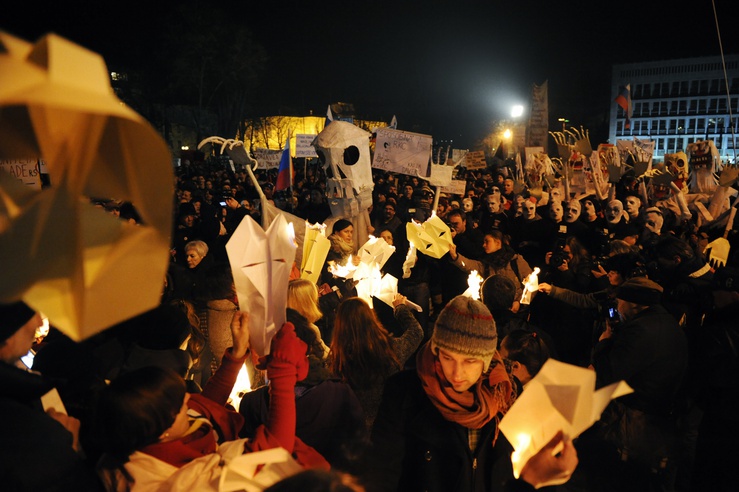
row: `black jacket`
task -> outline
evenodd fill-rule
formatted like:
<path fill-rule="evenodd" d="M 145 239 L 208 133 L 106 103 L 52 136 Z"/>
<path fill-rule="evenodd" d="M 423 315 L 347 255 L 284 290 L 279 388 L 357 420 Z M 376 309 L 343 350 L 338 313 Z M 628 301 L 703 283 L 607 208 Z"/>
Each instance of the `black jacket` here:
<path fill-rule="evenodd" d="M 405 370 L 388 379 L 379 412 L 374 424 L 372 435 L 373 448 L 367 461 L 365 480 L 369 491 L 451 491 L 460 492 L 509 490 L 514 482 L 510 457 L 512 448 L 503 435 L 499 432 L 495 446 L 492 442 L 496 434 L 496 421 L 492 420 L 481 429 L 478 445 L 474 453 L 469 449 L 467 429 L 460 425 L 446 420 L 432 403 L 422 388 L 421 382 L 415 370 Z"/>

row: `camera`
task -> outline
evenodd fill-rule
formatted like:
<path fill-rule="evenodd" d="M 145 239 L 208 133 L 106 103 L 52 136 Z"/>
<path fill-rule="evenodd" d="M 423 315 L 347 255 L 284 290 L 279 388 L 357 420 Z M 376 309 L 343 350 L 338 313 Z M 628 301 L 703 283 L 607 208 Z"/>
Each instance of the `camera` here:
<path fill-rule="evenodd" d="M 557 268 L 564 264 L 569 258 L 568 253 L 564 251 L 564 246 L 558 246 L 553 252 L 550 258 L 550 264 L 553 268 Z"/>

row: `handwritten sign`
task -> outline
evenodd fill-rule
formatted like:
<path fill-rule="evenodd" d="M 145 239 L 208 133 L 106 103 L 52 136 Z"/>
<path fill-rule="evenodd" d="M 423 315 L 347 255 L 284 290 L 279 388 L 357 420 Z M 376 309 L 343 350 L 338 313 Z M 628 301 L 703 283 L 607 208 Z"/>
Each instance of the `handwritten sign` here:
<path fill-rule="evenodd" d="M 449 185 L 440 187 L 441 192 L 458 195 L 464 195 L 466 190 L 466 186 L 467 184 L 466 180 L 452 180 Z"/>
<path fill-rule="evenodd" d="M 254 150 L 253 157 L 257 160 L 258 164 L 258 168 L 263 169 L 278 169 L 283 150 L 275 150 L 260 148 Z"/>
<path fill-rule="evenodd" d="M 472 151 L 465 154 L 464 167 L 469 170 L 479 169 L 483 169 L 487 167 L 487 164 L 485 158 L 484 151 Z"/>
<path fill-rule="evenodd" d="M 312 134 L 296 134 L 295 158 L 317 158 L 318 156 L 316 152 L 315 153 L 315 148 L 311 145 L 316 136 Z"/>
<path fill-rule="evenodd" d="M 377 133 L 376 146 L 372 164 L 373 168 L 415 176 L 417 175 L 426 176 L 432 147 L 432 136 L 385 128 L 378 128 Z"/>
<path fill-rule="evenodd" d="M 35 159 L 28 159 L 26 160 L 0 160 L 0 171 L 5 172 L 12 176 L 20 180 L 26 185 L 38 190 L 41 190 L 41 181 L 39 171 L 39 161 Z"/>

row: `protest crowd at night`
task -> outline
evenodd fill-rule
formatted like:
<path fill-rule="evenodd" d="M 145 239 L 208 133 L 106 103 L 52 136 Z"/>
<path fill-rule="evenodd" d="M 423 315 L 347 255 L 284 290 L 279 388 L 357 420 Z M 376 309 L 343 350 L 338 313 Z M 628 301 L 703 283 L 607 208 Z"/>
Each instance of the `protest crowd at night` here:
<path fill-rule="evenodd" d="M 2 159 L 43 158 L 48 170 L 43 188 L 29 192 L 15 176 L 0 175 L 0 251 L 22 250 L 24 254 L 4 259 L 0 311 L 0 413 L 6 421 L 0 490 L 125 490 L 526 491 L 543 487 L 565 491 L 675 491 L 732 490 L 738 453 L 729 451 L 739 435 L 734 411 L 739 403 L 738 355 L 739 255 L 735 225 L 739 167 L 721 159 L 711 140 L 691 143 L 686 150 L 655 159 L 647 141 L 591 142 L 586 128 L 566 128 L 549 134 L 556 156 L 506 143 L 477 163 L 450 148 L 434 148 L 431 137 L 403 131 L 402 121 L 368 131 L 329 115 L 312 142 L 317 158 L 291 158 L 288 145 L 278 167 L 267 170 L 240 140 L 211 136 L 175 167 L 157 133 L 132 111 L 118 108 L 114 96 L 85 82 L 73 88 L 41 84 L 13 99 L 0 83 L 0 123 Z M 11 38 L 2 38 L 1 67 L 41 79 Z M 420 168 L 408 164 L 401 149 L 424 148 Z M 47 129 L 55 125 L 88 133 L 86 142 Z M 65 97 L 64 90 L 95 95 L 79 106 Z M 53 37 L 48 46 L 77 51 Z"/>

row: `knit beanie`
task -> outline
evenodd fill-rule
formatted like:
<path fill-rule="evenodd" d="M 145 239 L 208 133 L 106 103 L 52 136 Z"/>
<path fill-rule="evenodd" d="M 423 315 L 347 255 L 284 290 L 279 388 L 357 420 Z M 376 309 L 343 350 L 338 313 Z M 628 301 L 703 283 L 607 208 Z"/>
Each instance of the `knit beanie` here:
<path fill-rule="evenodd" d="M 619 286 L 617 290 L 616 297 L 622 300 L 644 306 L 651 306 L 660 302 L 663 289 L 660 285 L 644 277 L 633 277 Z"/>
<path fill-rule="evenodd" d="M 35 311 L 22 301 L 18 301 L 10 304 L 0 304 L 0 343 L 4 342 L 9 338 L 28 322 L 34 316 Z"/>
<path fill-rule="evenodd" d="M 450 301 L 441 311 L 436 321 L 431 339 L 432 348 L 436 354 L 441 349 L 471 357 L 482 359 L 484 363 L 484 371 L 488 370 L 491 360 L 497 349 L 497 331 L 494 319 L 487 307 L 481 302 L 464 295 L 459 295 Z"/>

